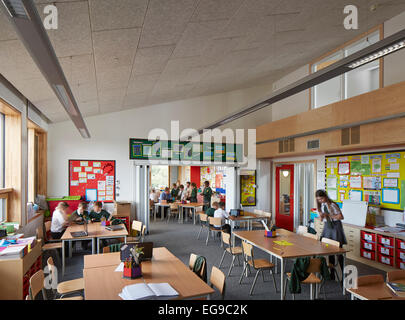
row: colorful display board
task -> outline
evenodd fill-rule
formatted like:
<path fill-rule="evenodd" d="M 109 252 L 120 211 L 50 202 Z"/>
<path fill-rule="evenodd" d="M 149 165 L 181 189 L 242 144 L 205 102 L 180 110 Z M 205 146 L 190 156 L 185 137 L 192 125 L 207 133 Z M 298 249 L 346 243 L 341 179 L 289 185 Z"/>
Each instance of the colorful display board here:
<path fill-rule="evenodd" d="M 256 206 L 256 171 L 254 170 L 241 170 L 240 177 L 240 193 L 241 191 L 240 197 L 242 206 Z"/>
<path fill-rule="evenodd" d="M 243 162 L 243 148 L 242 144 L 232 144 L 220 143 L 222 144 L 182 141 L 159 141 L 143 139 L 137 139 L 131 138 L 129 142 L 129 152 L 131 160 L 172 160 L 196 162 L 213 161 L 224 163 L 236 163 Z"/>
<path fill-rule="evenodd" d="M 367 201 L 370 206 L 380 207 L 383 209 L 403 211 L 405 203 L 405 151 L 394 151 L 392 152 L 386 152 L 363 154 L 346 155 L 326 157 L 326 189 L 330 198 L 335 201 L 341 206 L 343 199 Z"/>
<path fill-rule="evenodd" d="M 111 160 L 107 161 L 103 160 L 69 160 L 69 196 L 84 196 L 87 201 L 94 201 L 113 202 L 116 196 L 115 194 L 116 190 L 115 186 L 116 176 L 116 169 L 115 160 Z"/>

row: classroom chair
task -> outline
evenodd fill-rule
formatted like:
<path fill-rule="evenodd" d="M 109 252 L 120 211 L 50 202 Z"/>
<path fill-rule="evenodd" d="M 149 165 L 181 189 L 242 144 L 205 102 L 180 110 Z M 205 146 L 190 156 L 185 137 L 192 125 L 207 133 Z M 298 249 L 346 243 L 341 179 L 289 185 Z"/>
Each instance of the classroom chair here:
<path fill-rule="evenodd" d="M 31 277 L 29 281 L 30 284 L 29 289 L 29 294 L 26 298 L 26 300 L 35 300 L 35 299 L 39 292 L 42 292 L 42 296 L 44 300 L 47 300 L 47 295 L 46 297 L 44 283 L 45 278 L 43 270 L 39 270 L 33 275 Z M 73 297 L 56 299 L 53 300 L 83 300 L 83 296 L 77 296 Z"/>
<path fill-rule="evenodd" d="M 405 280 L 405 270 L 393 270 L 395 271 L 391 271 L 387 272 L 387 282 L 390 282 L 398 280 Z"/>
<path fill-rule="evenodd" d="M 60 298 L 62 298 L 66 295 L 84 290 L 84 279 L 82 278 L 66 281 L 58 283 L 56 268 L 53 261 L 52 257 L 48 257 L 47 263 L 52 282 L 57 283 L 56 293 L 60 295 Z"/>
<path fill-rule="evenodd" d="M 217 289 L 221 295 L 221 299 L 224 300 L 225 294 L 225 288 L 226 278 L 223 272 L 217 268 L 218 267 L 213 266 L 211 271 L 210 278 L 210 286 Z"/>
<path fill-rule="evenodd" d="M 312 234 L 307 232 L 305 233 L 303 233 L 302 236 L 316 240 L 318 240 L 318 236 L 316 234 Z"/>
<path fill-rule="evenodd" d="M 121 246 L 125 243 L 115 243 L 117 244 L 112 244 L 104 247 L 103 249 L 103 253 L 109 253 L 120 252 Z"/>
<path fill-rule="evenodd" d="M 179 208 L 177 203 L 171 203 L 168 212 L 168 214 L 167 222 L 168 224 L 172 215 L 174 216 L 179 215 Z"/>
<path fill-rule="evenodd" d="M 198 234 L 197 239 L 199 239 L 199 237 L 203 229 L 203 228 L 207 228 L 209 233 L 208 216 L 208 215 L 202 212 L 199 213 L 199 218 L 201 227 Z"/>
<path fill-rule="evenodd" d="M 300 225 L 299 227 L 298 225 L 298 228 L 296 232 L 297 234 L 302 235 L 308 233 L 308 227 Z"/>
<path fill-rule="evenodd" d="M 145 234 L 146 230 L 146 226 L 143 226 L 143 224 L 141 221 L 133 220 L 131 230 L 133 231 L 137 231 L 138 235 L 136 236 L 127 237 L 127 242 L 136 242 L 143 241 L 144 239 Z"/>
<path fill-rule="evenodd" d="M 233 247 L 231 242 L 230 235 L 227 233 L 222 231 L 221 234 L 221 238 L 223 245 L 224 251 L 219 264 L 218 268 L 221 268 L 222 263 L 226 253 L 230 254 L 232 257 L 232 261 L 227 276 L 229 277 L 231 273 L 235 260 L 235 256 L 238 260 L 238 264 L 240 265 L 240 263 L 239 256 L 242 255 L 242 248 L 240 247 Z"/>
<path fill-rule="evenodd" d="M 328 267 L 330 270 L 332 274 L 333 272 L 336 276 L 336 278 L 340 286 L 342 287 L 342 284 L 340 280 L 339 275 L 336 268 L 339 264 L 338 259 L 335 258 L 335 263 L 328 263 Z M 321 241 L 321 242 L 332 246 L 339 247 L 340 247 L 340 243 L 338 241 L 323 237 Z"/>
<path fill-rule="evenodd" d="M 214 227 L 214 225 L 222 225 L 222 218 L 220 218 L 208 217 L 209 226 L 208 227 L 209 229 L 207 235 L 206 241 L 206 245 L 208 245 L 209 238 L 211 233 L 218 234 L 223 231 L 222 230 L 220 227 L 219 229 Z M 222 243 L 221 244 L 222 246 Z"/>
<path fill-rule="evenodd" d="M 58 261 L 58 264 L 61 265 L 61 260 L 59 257 L 59 249 L 60 251 L 60 255 L 62 255 L 62 242 L 47 242 L 47 240 L 45 237 L 44 232 L 42 226 L 41 226 L 36 229 L 36 238 L 41 241 L 41 246 L 42 252 L 48 252 L 48 251 L 52 252 L 52 250 L 56 251 L 56 257 Z"/>
<path fill-rule="evenodd" d="M 302 281 L 301 280 L 301 284 L 309 284 L 310 286 L 310 300 L 314 300 L 315 297 L 314 294 L 315 293 L 313 289 L 314 285 L 317 285 L 322 284 L 323 281 L 317 276 L 321 271 L 321 258 L 311 258 L 310 261 L 309 265 L 306 271 L 309 275 L 307 278 Z M 286 295 L 286 290 L 289 282 L 291 278 L 291 273 L 286 273 L 286 276 L 283 297 L 284 295 L 284 299 Z M 324 290 L 323 288 L 324 299 L 326 300 L 326 295 Z M 295 300 L 295 294 L 292 294 L 293 300 Z"/>
<path fill-rule="evenodd" d="M 198 256 L 197 254 L 192 253 L 190 254 L 189 263 L 189 269 L 192 270 L 194 269 L 194 267 L 196 260 Z M 206 271 L 206 263 L 204 263 L 201 269 L 199 274 L 197 275 L 201 278 L 203 278 L 204 274 Z"/>
<path fill-rule="evenodd" d="M 263 271 L 268 269 L 271 275 L 272 275 L 274 287 L 277 293 L 278 292 L 273 270 L 275 265 L 269 261 L 265 259 L 254 259 L 253 249 L 252 245 L 242 240 L 242 255 L 244 259 L 244 266 L 239 282 L 241 285 L 244 274 L 247 268 L 253 267 L 253 269 L 257 271 L 254 280 L 249 294 L 252 295 L 259 273 L 262 273 L 263 281 L 265 281 Z"/>

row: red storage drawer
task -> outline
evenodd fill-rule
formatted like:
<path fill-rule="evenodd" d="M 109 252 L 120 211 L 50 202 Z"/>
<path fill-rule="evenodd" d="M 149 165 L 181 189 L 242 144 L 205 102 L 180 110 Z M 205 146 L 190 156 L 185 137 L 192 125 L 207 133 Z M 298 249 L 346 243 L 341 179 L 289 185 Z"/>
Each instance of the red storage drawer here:
<path fill-rule="evenodd" d="M 405 270 L 405 261 L 401 261 L 400 259 L 397 259 L 397 268 L 400 269 Z"/>
<path fill-rule="evenodd" d="M 363 240 L 361 240 L 361 248 L 364 249 L 372 251 L 375 251 L 376 247 L 376 244 L 374 242 L 370 242 Z"/>
<path fill-rule="evenodd" d="M 360 250 L 361 254 L 361 257 L 371 260 L 375 260 L 375 253 L 376 252 L 372 251 L 362 249 Z"/>
<path fill-rule="evenodd" d="M 378 254 L 378 262 L 380 262 L 380 263 L 392 266 L 394 266 L 394 258 L 392 257 L 380 254 Z"/>
<path fill-rule="evenodd" d="M 398 259 L 405 262 L 405 250 L 399 250 L 397 249 L 396 255 L 397 259 Z"/>
<path fill-rule="evenodd" d="M 376 235 L 377 234 L 364 231 L 361 231 L 361 239 L 367 241 L 372 242 L 376 242 Z"/>
<path fill-rule="evenodd" d="M 389 256 L 393 256 L 394 254 L 394 248 L 390 247 L 383 246 L 379 244 L 378 243 L 377 250 L 379 254 L 381 254 Z"/>
<path fill-rule="evenodd" d="M 386 246 L 394 247 L 394 238 L 390 237 L 383 236 L 379 234 L 377 237 L 378 237 L 378 243 Z"/>
<path fill-rule="evenodd" d="M 397 244 L 397 249 L 405 250 L 405 240 L 397 239 L 396 238 Z"/>

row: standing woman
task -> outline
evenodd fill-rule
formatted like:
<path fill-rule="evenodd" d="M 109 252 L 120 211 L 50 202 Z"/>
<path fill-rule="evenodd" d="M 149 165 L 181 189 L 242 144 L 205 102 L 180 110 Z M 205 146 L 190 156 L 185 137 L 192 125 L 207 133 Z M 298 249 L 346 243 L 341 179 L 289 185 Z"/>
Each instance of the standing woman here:
<path fill-rule="evenodd" d="M 340 242 L 340 247 L 347 243 L 342 224 L 341 220 L 345 219 L 338 205 L 333 201 L 332 201 L 324 190 L 316 190 L 316 196 L 317 206 L 318 212 L 322 221 L 326 219 L 321 237 L 321 239 L 324 237 Z M 339 254 L 338 258 L 340 266 L 343 272 L 343 256 Z M 329 262 L 334 264 L 334 256 L 329 256 Z"/>

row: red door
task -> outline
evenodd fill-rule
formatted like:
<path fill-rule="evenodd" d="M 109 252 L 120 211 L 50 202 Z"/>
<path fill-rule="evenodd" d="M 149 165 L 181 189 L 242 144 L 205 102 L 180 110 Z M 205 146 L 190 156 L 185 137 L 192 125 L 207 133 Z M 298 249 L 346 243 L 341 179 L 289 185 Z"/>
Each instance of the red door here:
<path fill-rule="evenodd" d="M 281 165 L 276 167 L 276 226 L 293 232 L 294 222 L 294 165 Z"/>

